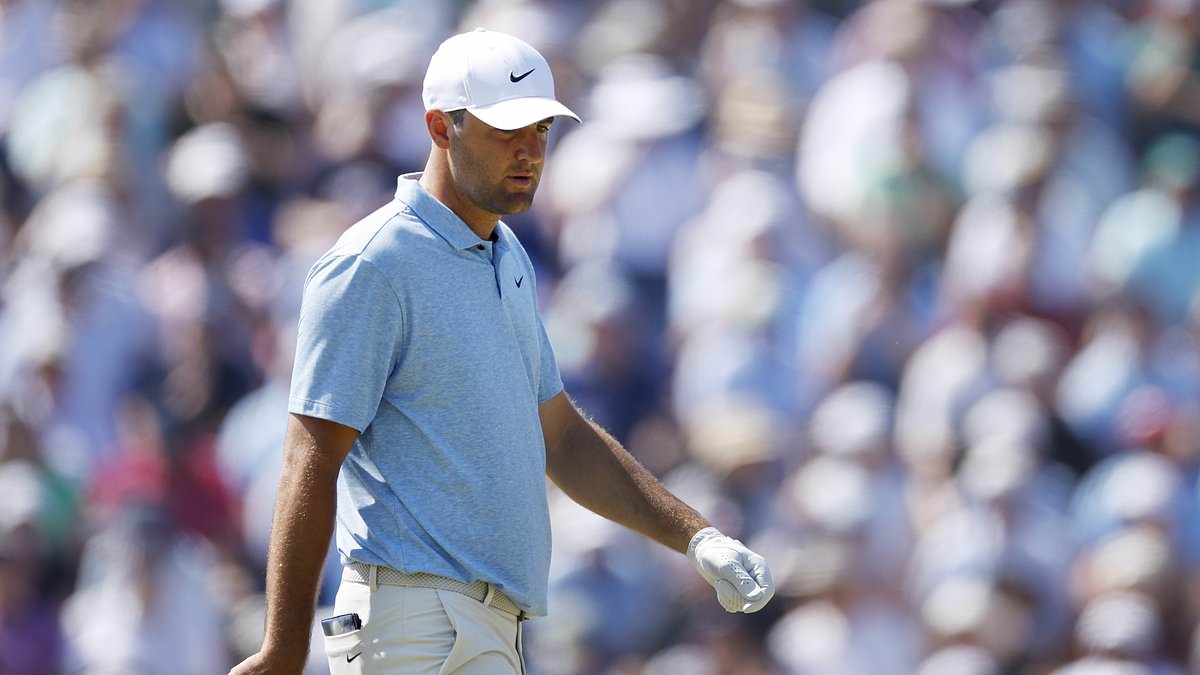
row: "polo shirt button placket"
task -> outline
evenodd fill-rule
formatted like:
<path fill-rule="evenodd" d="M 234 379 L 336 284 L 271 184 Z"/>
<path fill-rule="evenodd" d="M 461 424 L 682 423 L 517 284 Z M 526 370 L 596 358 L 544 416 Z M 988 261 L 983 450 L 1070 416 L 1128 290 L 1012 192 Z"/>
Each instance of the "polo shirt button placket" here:
<path fill-rule="evenodd" d="M 494 278 L 495 278 L 497 294 L 503 305 L 503 300 L 506 294 L 504 288 L 501 276 L 501 262 L 497 256 L 498 252 L 494 250 L 493 253 L 492 265 Z"/>

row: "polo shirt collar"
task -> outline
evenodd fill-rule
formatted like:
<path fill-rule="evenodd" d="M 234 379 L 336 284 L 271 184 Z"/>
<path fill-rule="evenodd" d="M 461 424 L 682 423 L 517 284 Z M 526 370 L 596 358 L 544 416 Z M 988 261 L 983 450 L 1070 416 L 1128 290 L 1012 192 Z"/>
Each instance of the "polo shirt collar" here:
<path fill-rule="evenodd" d="M 469 249 L 485 242 L 463 221 L 446 206 L 426 191 L 419 183 L 421 172 L 402 174 L 397 181 L 398 185 L 395 195 L 396 199 L 405 204 L 423 221 L 452 246 L 461 250 Z"/>

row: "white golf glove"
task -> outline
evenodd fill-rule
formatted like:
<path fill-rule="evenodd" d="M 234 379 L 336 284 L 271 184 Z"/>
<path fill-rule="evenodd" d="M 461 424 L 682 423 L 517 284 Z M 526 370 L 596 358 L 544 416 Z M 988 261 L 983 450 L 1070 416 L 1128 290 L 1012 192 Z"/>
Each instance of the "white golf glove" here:
<path fill-rule="evenodd" d="M 687 550 L 687 556 L 705 580 L 716 589 L 719 604 L 728 612 L 755 612 L 763 608 L 774 595 L 774 587 L 769 568 L 764 558 L 748 549 L 739 541 L 724 535 L 714 527 L 707 527 L 693 536 Z"/>

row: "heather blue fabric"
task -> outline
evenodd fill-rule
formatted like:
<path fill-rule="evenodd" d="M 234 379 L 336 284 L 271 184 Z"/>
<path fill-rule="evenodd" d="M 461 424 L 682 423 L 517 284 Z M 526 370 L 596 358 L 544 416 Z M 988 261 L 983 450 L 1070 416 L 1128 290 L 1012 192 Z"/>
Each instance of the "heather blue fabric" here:
<path fill-rule="evenodd" d="M 551 539 L 545 483 L 545 453 L 537 406 L 562 391 L 562 383 L 544 327 L 537 312 L 534 270 L 526 252 L 506 224 L 498 223 L 494 241 L 482 241 L 457 216 L 420 187 L 415 173 L 400 178 L 395 200 L 351 227 L 312 268 L 305 285 L 289 405 L 290 412 L 339 422 L 362 432 L 342 467 L 338 485 L 337 544 L 342 558 L 413 572 L 426 572 L 468 582 L 480 579 L 493 583 L 532 615 L 545 615 Z"/>

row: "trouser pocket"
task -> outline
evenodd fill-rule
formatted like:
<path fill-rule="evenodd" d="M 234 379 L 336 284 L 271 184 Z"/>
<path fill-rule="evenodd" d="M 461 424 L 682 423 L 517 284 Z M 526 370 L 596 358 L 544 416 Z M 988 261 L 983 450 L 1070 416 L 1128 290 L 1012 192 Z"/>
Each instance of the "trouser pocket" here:
<path fill-rule="evenodd" d="M 361 675 L 364 671 L 363 664 L 366 657 L 362 637 L 362 630 L 357 630 L 350 633 L 332 636 L 323 636 L 325 649 L 330 669 L 331 675 Z"/>
<path fill-rule="evenodd" d="M 455 633 L 455 643 L 438 675 L 519 675 L 523 670 L 518 644 L 518 626 L 515 618 L 466 596 L 450 591 L 436 590 Z"/>

